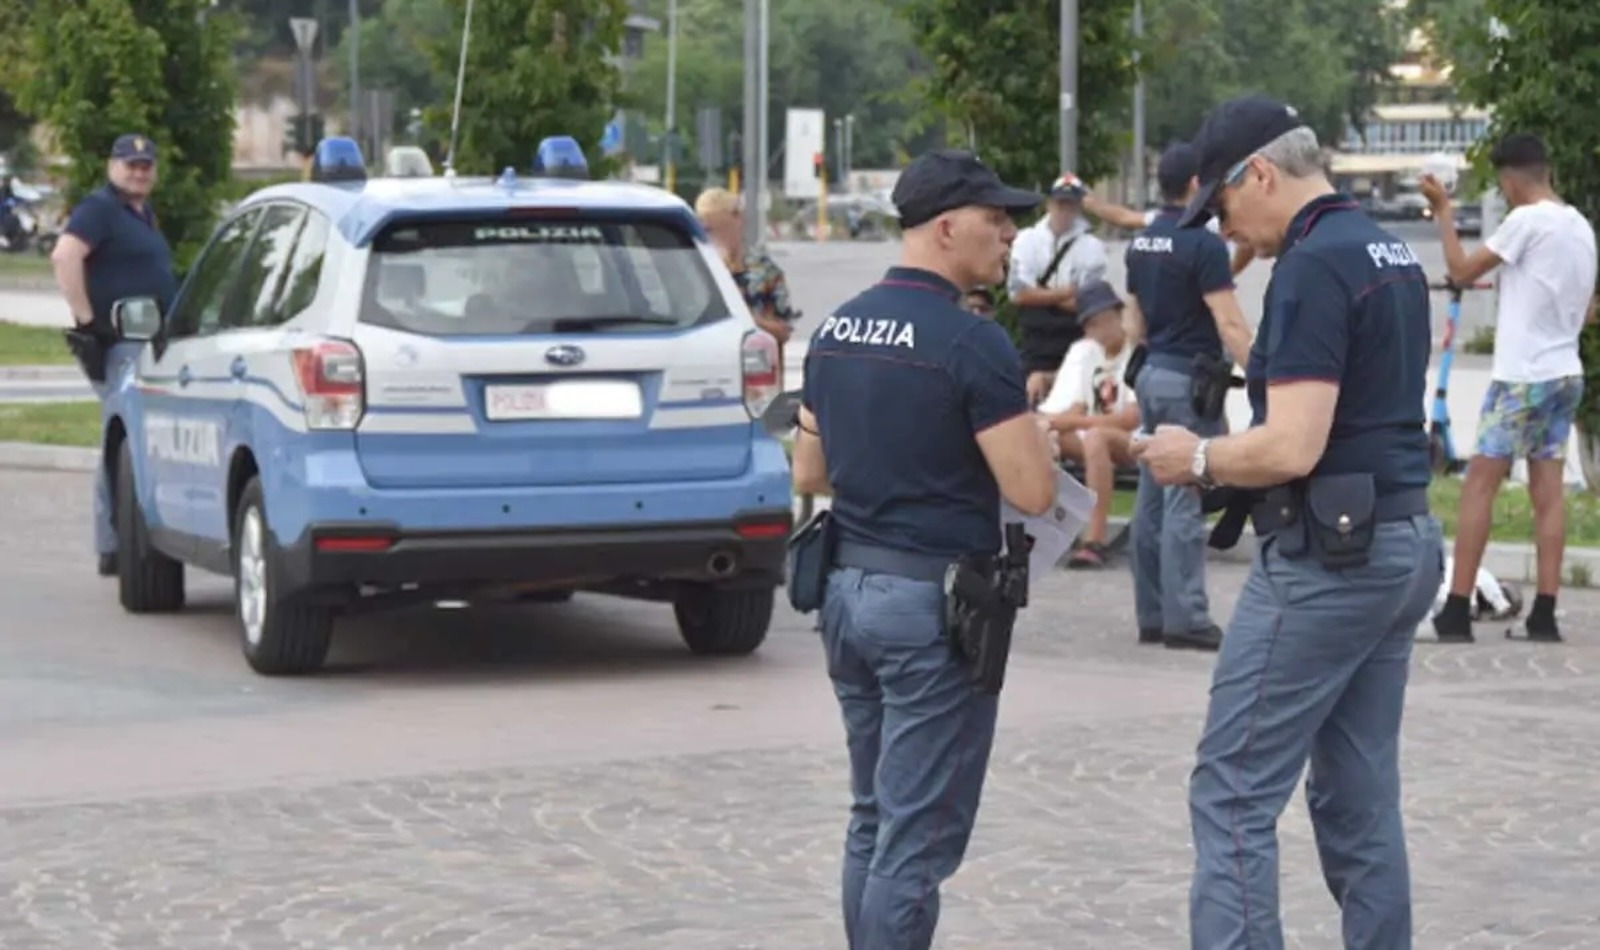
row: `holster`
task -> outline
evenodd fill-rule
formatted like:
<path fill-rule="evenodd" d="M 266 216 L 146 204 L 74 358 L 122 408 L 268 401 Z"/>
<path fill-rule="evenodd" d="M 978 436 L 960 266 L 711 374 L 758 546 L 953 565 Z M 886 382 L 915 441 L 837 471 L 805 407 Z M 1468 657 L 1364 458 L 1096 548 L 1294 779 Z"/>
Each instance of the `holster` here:
<path fill-rule="evenodd" d="M 1141 343 L 1135 346 L 1130 353 L 1122 381 L 1129 387 L 1136 387 L 1138 375 L 1146 363 L 1149 353 L 1145 344 Z"/>
<path fill-rule="evenodd" d="M 952 564 L 947 571 L 944 588 L 945 600 L 945 629 L 953 650 L 969 667 L 980 689 L 986 694 L 997 695 L 1002 689 L 1018 610 L 1026 605 L 1028 582 L 1028 542 L 1020 524 L 1007 525 L 1007 552 L 999 557 L 965 558 Z"/>
<path fill-rule="evenodd" d="M 63 330 L 64 338 L 69 351 L 90 382 L 100 384 L 106 382 L 107 375 L 106 371 L 110 345 L 103 337 L 89 330 L 79 327 Z"/>
<path fill-rule="evenodd" d="M 829 573 L 834 563 L 837 540 L 837 527 L 828 508 L 817 512 L 796 531 L 787 542 L 786 559 L 786 586 L 788 599 L 793 609 L 802 614 L 819 609 L 823 602 Z"/>
<path fill-rule="evenodd" d="M 1200 419 L 1211 423 L 1221 418 L 1229 389 L 1244 387 L 1244 378 L 1234 376 L 1231 362 L 1202 352 L 1194 357 L 1191 379 L 1191 401 L 1193 410 Z"/>

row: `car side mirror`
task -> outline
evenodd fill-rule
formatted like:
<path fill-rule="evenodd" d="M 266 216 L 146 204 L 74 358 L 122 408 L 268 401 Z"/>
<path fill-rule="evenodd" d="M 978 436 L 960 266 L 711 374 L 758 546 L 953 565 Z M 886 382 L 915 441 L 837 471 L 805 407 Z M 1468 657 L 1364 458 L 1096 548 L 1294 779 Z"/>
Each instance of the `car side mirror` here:
<path fill-rule="evenodd" d="M 111 314 L 113 326 L 121 339 L 132 341 L 149 341 L 161 330 L 162 316 L 158 300 L 150 297 L 119 298 L 113 305 Z"/>
<path fill-rule="evenodd" d="M 796 390 L 783 392 L 774 398 L 760 418 L 764 430 L 775 437 L 780 437 L 797 426 L 802 400 L 802 393 Z"/>

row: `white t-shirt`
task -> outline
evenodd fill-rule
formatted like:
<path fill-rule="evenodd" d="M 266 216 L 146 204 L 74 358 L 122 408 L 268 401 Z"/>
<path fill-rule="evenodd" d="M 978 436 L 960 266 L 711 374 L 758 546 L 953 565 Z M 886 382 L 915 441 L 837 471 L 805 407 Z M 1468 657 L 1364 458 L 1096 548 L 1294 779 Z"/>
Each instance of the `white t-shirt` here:
<path fill-rule="evenodd" d="M 1076 404 L 1082 404 L 1089 415 L 1104 415 L 1116 412 L 1135 402 L 1135 392 L 1123 380 L 1133 347 L 1124 345 L 1115 359 L 1109 358 L 1101 344 L 1085 336 L 1073 343 L 1066 353 L 1049 392 L 1037 411 L 1046 414 L 1063 413 Z"/>
<path fill-rule="evenodd" d="M 1492 379 L 1510 383 L 1535 383 L 1583 373 L 1578 340 L 1596 288 L 1596 239 L 1594 230 L 1584 216 L 1569 205 L 1547 200 L 1513 209 L 1486 241 L 1486 246 L 1504 262 L 1500 270 L 1500 291 L 1494 347 Z"/>
<path fill-rule="evenodd" d="M 1075 242 L 1065 254 L 1045 289 L 1057 289 L 1069 286 L 1081 286 L 1091 281 L 1104 279 L 1109 264 L 1104 242 L 1089 232 L 1086 220 L 1078 219 L 1066 233 L 1058 237 L 1051 231 L 1047 216 L 1032 226 L 1020 232 L 1013 243 L 1008 278 L 1008 292 L 1013 295 L 1021 290 L 1041 287 L 1039 280 L 1063 242 L 1075 236 Z"/>

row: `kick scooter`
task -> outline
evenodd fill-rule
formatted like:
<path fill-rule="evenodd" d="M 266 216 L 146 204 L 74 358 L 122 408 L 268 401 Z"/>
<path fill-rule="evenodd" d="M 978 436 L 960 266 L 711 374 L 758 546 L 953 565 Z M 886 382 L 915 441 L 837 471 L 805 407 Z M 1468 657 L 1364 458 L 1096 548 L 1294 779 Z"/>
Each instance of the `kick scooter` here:
<path fill-rule="evenodd" d="M 1444 290 L 1450 295 L 1438 377 L 1430 415 L 1429 438 L 1430 462 L 1435 473 L 1458 476 L 1465 468 L 1466 462 L 1456 452 L 1447 402 L 1448 381 L 1455 350 L 1455 341 L 1459 328 L 1462 297 L 1465 289 L 1488 289 L 1492 284 L 1481 282 L 1472 284 L 1464 288 L 1447 280 L 1441 283 L 1429 284 L 1430 290 Z"/>

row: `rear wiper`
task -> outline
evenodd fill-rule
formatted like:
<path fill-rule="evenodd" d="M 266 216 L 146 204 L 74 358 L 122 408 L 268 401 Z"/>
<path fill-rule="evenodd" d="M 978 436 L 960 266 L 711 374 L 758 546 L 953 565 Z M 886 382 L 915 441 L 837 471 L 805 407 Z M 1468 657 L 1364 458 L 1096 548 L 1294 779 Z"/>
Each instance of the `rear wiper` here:
<path fill-rule="evenodd" d="M 668 317 L 630 315 L 609 315 L 605 316 L 559 318 L 552 322 L 553 330 L 559 331 L 573 329 L 580 329 L 619 324 L 637 324 L 661 326 L 677 326 L 680 321 L 676 318 Z"/>

